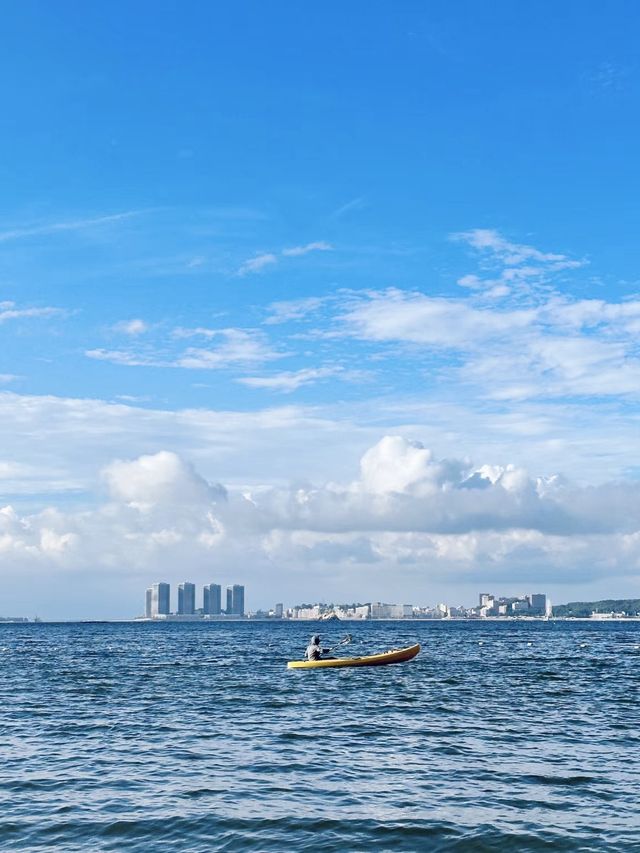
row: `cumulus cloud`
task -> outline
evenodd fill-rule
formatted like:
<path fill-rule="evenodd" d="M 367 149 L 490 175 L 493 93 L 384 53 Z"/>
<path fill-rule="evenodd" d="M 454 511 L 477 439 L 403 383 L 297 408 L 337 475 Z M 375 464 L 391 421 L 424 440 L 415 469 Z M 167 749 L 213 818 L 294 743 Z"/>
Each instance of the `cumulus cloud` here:
<path fill-rule="evenodd" d="M 263 570 L 270 562 L 287 567 L 329 562 L 347 572 L 350 565 L 365 564 L 385 572 L 398 565 L 414 565 L 428 577 L 446 577 L 453 582 L 467 576 L 480 582 L 489 572 L 508 578 L 533 578 L 552 567 L 558 578 L 570 579 L 581 573 L 587 559 L 589 576 L 614 577 L 636 572 L 640 567 L 640 483 L 610 483 L 597 487 L 582 487 L 554 477 L 534 477 L 518 466 L 440 459 L 418 442 L 397 436 L 385 436 L 362 456 L 358 479 L 341 483 L 270 485 L 248 491 L 211 485 L 185 460 L 169 450 L 108 464 L 101 475 L 108 489 L 108 502 L 91 510 L 64 513 L 50 508 L 38 514 L 20 515 L 9 505 L 0 510 L 0 567 L 22 562 L 31 566 L 92 567 L 92 571 L 135 565 L 139 571 L 155 571 L 170 558 L 185 571 L 208 562 L 252 561 Z"/>
<path fill-rule="evenodd" d="M 186 462 L 173 452 L 163 451 L 153 455 L 144 455 L 133 461 L 115 461 L 104 469 L 103 475 L 113 498 L 133 506 L 144 507 L 160 504 L 180 506 L 203 503 L 225 495 L 221 487 L 214 489 Z"/>

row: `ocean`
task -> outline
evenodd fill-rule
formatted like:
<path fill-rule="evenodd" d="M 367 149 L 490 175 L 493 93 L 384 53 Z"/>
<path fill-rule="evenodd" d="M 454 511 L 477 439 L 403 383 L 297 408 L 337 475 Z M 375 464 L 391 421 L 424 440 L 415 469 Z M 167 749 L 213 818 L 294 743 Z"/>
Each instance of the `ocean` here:
<path fill-rule="evenodd" d="M 640 850 L 640 673 L 640 622 L 398 622 L 369 623 L 145 623 L 0 625 L 0 744 L 0 849 L 11 851 L 198 851 L 593 851 Z M 308 671 L 286 670 L 286 660 L 301 656 L 310 634 L 318 630 L 326 644 L 351 632 L 354 642 L 344 649 L 358 655 L 420 641 L 422 653 L 410 663 L 379 668 Z"/>

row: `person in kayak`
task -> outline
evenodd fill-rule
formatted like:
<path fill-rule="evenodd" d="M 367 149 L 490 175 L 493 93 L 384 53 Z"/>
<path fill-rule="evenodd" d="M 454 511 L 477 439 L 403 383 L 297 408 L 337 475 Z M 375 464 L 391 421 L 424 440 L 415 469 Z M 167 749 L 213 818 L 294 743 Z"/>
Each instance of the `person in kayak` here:
<path fill-rule="evenodd" d="M 307 646 L 305 654 L 306 659 L 310 661 L 320 660 L 323 654 L 329 653 L 332 649 L 326 649 L 321 647 L 321 639 L 319 635 L 313 635 L 308 646 Z"/>

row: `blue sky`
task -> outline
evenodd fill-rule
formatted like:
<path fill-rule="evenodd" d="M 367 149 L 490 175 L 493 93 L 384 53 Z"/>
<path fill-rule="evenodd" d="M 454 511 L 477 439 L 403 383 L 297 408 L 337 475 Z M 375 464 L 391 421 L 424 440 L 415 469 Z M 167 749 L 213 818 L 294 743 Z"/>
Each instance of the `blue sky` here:
<path fill-rule="evenodd" d="M 640 536 L 637 445 L 640 383 L 640 325 L 638 217 L 639 12 L 632 2 L 509 4 L 388 2 L 231 4 L 113 3 L 107 7 L 19 2 L 3 8 L 0 137 L 0 300 L 2 444 L 0 558 L 8 604 L 21 613 L 31 602 L 48 616 L 129 615 L 150 580 L 245 580 L 251 606 L 315 597 L 315 576 L 323 576 L 323 597 L 468 601 L 489 582 L 506 593 L 546 586 L 556 598 L 639 593 Z M 74 579 L 75 600 L 51 598 L 64 579 Z M 37 577 L 43 603 L 25 594 Z M 200 487 L 222 483 L 225 501 Z M 566 523 L 553 531 L 545 520 L 554 513 Z M 466 503 L 480 477 L 475 510 Z"/>

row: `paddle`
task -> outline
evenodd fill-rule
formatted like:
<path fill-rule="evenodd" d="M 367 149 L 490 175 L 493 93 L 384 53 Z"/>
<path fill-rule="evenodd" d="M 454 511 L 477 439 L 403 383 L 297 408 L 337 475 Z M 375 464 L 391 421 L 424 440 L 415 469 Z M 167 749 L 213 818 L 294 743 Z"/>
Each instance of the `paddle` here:
<path fill-rule="evenodd" d="M 343 645 L 348 644 L 352 642 L 352 638 L 350 634 L 346 634 L 345 637 L 336 644 L 325 651 L 331 652 L 335 649 Z"/>

